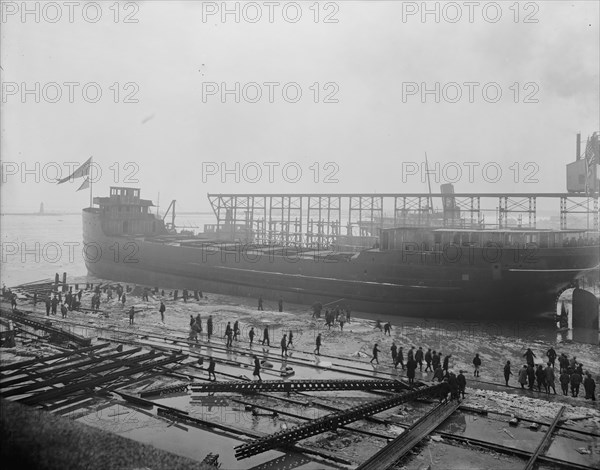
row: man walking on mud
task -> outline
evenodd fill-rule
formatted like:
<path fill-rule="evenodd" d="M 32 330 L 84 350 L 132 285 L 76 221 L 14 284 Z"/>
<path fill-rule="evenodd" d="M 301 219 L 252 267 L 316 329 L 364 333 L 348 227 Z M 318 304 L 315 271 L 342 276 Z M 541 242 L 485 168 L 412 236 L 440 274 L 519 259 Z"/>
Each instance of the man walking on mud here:
<path fill-rule="evenodd" d="M 166 308 L 163 302 L 161 300 L 159 310 L 161 316 L 161 320 L 164 324 L 164 314 L 166 310 Z"/>
<path fill-rule="evenodd" d="M 313 354 L 320 355 L 321 339 L 321 334 L 319 333 L 316 339 L 316 347 Z"/>
<path fill-rule="evenodd" d="M 264 346 L 265 341 L 270 348 L 270 344 L 268 327 L 265 327 L 263 333 L 262 345 Z"/>
<path fill-rule="evenodd" d="M 375 344 L 372 351 L 373 356 L 370 362 L 371 364 L 374 360 L 378 363 L 376 364 L 379 364 L 378 357 L 378 353 L 381 352 L 378 348 L 378 344 L 376 342 Z"/>

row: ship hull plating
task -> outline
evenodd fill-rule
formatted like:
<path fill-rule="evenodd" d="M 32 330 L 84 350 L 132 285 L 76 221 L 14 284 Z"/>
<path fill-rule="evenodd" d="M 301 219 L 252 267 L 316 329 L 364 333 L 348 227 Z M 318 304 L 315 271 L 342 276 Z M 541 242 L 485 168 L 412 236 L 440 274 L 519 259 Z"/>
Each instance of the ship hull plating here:
<path fill-rule="evenodd" d="M 257 250 L 253 247 L 239 246 L 226 250 L 213 246 L 182 246 L 150 241 L 148 239 L 105 235 L 102 229 L 99 213 L 84 211 L 84 243 L 94 247 L 87 251 L 86 265 L 90 273 L 100 278 L 167 288 L 186 289 L 257 298 L 262 295 L 268 307 L 269 300 L 281 297 L 287 302 L 311 305 L 316 302 L 324 304 L 340 300 L 354 311 L 418 317 L 519 317 L 553 310 L 557 292 L 570 284 L 579 272 L 589 269 L 598 262 L 598 247 L 576 247 L 563 249 L 527 251 L 515 249 L 492 249 L 454 248 L 444 253 L 428 254 L 394 251 L 366 250 L 350 258 L 289 255 Z"/>

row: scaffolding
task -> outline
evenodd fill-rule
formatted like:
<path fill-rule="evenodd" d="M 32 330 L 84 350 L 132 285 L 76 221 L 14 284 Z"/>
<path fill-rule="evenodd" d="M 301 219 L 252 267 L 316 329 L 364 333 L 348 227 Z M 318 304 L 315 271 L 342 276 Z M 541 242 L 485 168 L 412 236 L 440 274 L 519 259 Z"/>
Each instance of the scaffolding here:
<path fill-rule="evenodd" d="M 553 207 L 561 230 L 576 228 L 596 233 L 599 228 L 598 194 L 570 193 L 514 193 L 394 194 L 208 194 L 209 200 L 217 220 L 214 232 L 221 238 L 260 245 L 275 245 L 330 249 L 340 245 L 362 249 L 373 246 L 377 242 L 381 229 L 405 226 L 412 226 L 475 229 L 536 229 L 539 221 L 538 213 L 541 199 Z M 439 210 L 432 208 L 432 200 L 438 202 Z"/>

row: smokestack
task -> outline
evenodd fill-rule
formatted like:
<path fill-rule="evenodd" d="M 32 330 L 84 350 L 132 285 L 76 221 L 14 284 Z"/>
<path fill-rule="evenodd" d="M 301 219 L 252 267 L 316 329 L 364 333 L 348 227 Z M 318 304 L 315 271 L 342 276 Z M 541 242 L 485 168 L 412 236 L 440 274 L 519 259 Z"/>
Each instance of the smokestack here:
<path fill-rule="evenodd" d="M 579 133 L 577 133 L 576 140 L 576 161 L 578 161 L 581 153 L 581 134 Z"/>

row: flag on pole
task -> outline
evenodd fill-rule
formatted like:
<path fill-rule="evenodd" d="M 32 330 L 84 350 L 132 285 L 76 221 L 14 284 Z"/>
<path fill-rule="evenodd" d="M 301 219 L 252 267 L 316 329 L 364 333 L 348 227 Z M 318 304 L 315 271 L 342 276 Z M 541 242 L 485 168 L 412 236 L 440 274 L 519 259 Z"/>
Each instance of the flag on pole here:
<path fill-rule="evenodd" d="M 57 184 L 61 184 L 70 180 L 90 175 L 89 174 L 92 158 L 91 156 L 87 161 L 80 166 L 70 175 L 57 181 Z M 83 189 L 83 186 L 79 189 Z"/>
<path fill-rule="evenodd" d="M 77 190 L 78 191 L 86 189 L 90 187 L 90 185 L 89 176 L 81 185 Z"/>

